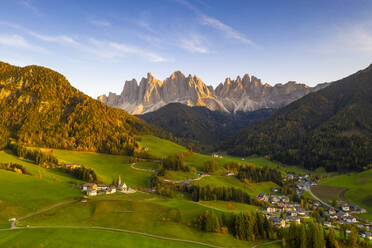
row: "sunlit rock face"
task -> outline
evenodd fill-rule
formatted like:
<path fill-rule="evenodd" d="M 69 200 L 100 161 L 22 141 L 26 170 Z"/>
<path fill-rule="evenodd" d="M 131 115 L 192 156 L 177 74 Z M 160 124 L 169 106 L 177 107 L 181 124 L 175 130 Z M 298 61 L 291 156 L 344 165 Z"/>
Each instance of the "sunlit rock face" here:
<path fill-rule="evenodd" d="M 122 93 L 119 95 L 110 92 L 107 96 L 102 94 L 98 99 L 108 105 L 123 109 L 132 114 L 142 114 L 154 111 L 169 103 L 176 102 L 185 104 L 189 106 L 204 106 L 211 110 L 215 110 L 228 112 L 245 111 L 253 111 L 265 108 L 280 108 L 302 97 L 307 94 L 326 87 L 329 84 L 322 84 L 312 87 L 294 82 L 289 82 L 285 84 L 278 84 L 274 86 L 262 83 L 260 79 L 245 74 L 242 79 L 239 75 L 234 81 L 227 77 L 223 84 L 221 82 L 214 90 L 212 86 L 207 86 L 201 79 L 196 76 L 189 75 L 187 77 L 179 71 L 175 71 L 171 76 L 162 81 L 158 80 L 148 73 L 146 78 L 142 78 L 139 83 L 134 79 L 126 81 Z"/>

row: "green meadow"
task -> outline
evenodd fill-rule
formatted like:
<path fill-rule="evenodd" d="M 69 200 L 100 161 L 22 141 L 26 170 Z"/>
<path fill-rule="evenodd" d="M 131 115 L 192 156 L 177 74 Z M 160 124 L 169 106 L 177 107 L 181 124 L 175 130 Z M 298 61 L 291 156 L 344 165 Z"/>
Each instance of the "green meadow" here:
<path fill-rule="evenodd" d="M 203 186 L 210 185 L 216 187 L 234 187 L 242 190 L 247 192 L 248 193 L 253 197 L 257 196 L 260 193 L 269 193 L 271 192 L 271 188 L 279 188 L 277 187 L 279 186 L 272 182 L 249 183 L 244 183 L 235 177 L 231 176 L 210 176 L 202 178 L 198 181 L 191 182 L 194 183 L 192 184 Z"/>
<path fill-rule="evenodd" d="M 8 219 L 14 217 L 18 218 L 56 203 L 73 199 L 82 195 L 80 189 L 69 184 L 65 184 L 44 178 L 40 178 L 33 176 L 17 174 L 18 173 L 0 170 L 0 223 L 4 223 L 8 224 Z"/>
<path fill-rule="evenodd" d="M 162 158 L 174 154 L 176 154 L 185 153 L 189 151 L 184 147 L 167 140 L 159 138 L 154 136 L 149 135 L 145 135 L 140 137 L 140 139 L 139 143 L 141 147 L 147 147 L 148 149 L 148 153 L 154 156 Z"/>
<path fill-rule="evenodd" d="M 333 176 L 327 178 L 321 181 L 321 185 L 343 187 L 348 189 L 345 194 L 345 198 L 352 203 L 356 204 L 368 210 L 369 214 L 365 214 L 362 216 L 371 220 L 372 218 L 372 168 L 370 170 L 358 173 L 351 173 L 343 175 Z"/>
<path fill-rule="evenodd" d="M 101 195 L 90 199 L 86 202 L 75 201 L 68 204 L 59 206 L 17 222 L 18 226 L 52 226 L 56 228 L 14 230 L 10 231 L 0 231 L 0 247 L 17 247 L 89 247 L 93 245 L 97 247 L 104 247 L 111 239 L 110 247 L 118 247 L 124 243 L 129 247 L 162 247 L 166 245 L 173 247 L 200 247 L 199 245 L 156 239 L 141 235 L 88 229 L 75 229 L 59 228 L 65 226 L 98 226 L 123 229 L 174 238 L 204 242 L 210 244 L 227 247 L 250 247 L 253 243 L 236 240 L 231 234 L 225 234 L 201 232 L 192 227 L 193 220 L 207 210 L 214 211 L 219 215 L 244 211 L 255 212 L 257 207 L 242 203 L 215 201 L 192 202 L 187 194 L 180 194 L 174 199 L 162 197 L 154 194 L 138 192 L 133 194 L 118 193 L 111 195 Z M 0 228 L 9 228 L 8 218 L 20 217 L 54 205 L 61 202 L 73 200 L 82 196 L 79 185 L 85 183 L 55 169 L 49 169 L 43 168 L 29 161 L 21 160 L 9 152 L 0 151 L 0 162 L 14 162 L 24 165 L 32 175 L 23 175 L 8 171 L 0 170 Z M 216 158 L 198 153 L 190 154 L 187 149 L 174 143 L 151 136 L 141 136 L 141 145 L 149 148 L 150 154 L 160 157 L 182 153 L 186 154 L 185 159 L 186 164 L 202 170 L 205 161 L 213 159 L 220 168 L 215 174 L 192 182 L 193 184 L 217 186 L 235 187 L 244 190 L 254 197 L 261 192 L 270 192 L 271 188 L 278 186 L 271 182 L 245 184 L 235 177 L 222 176 L 225 171 L 222 167 L 226 162 L 233 161 L 244 163 L 254 163 L 260 166 L 267 166 L 274 167 L 278 165 L 263 158 L 254 158 L 244 159 L 227 156 Z M 80 152 L 54 149 L 53 153 L 60 162 L 73 163 L 94 169 L 99 181 L 110 184 L 119 177 L 130 186 L 144 188 L 148 186 L 148 180 L 153 173 L 138 169 L 155 169 L 160 165 L 158 161 L 137 162 L 131 169 L 130 157 L 89 152 Z M 168 171 L 165 177 L 175 180 L 199 177 L 197 174 L 174 171 Z"/>
<path fill-rule="evenodd" d="M 51 228 L 47 229 L 29 229 L 6 231 L 0 231 L 0 247 L 8 248 L 17 247 L 24 248 L 22 247 L 33 248 L 48 247 L 71 248 L 88 248 L 92 247 L 103 248 L 109 247 L 114 248 L 130 247 L 159 248 L 167 246 L 178 248 L 200 248 L 205 246 L 195 244 L 191 244 L 183 242 L 165 240 L 134 234 L 101 230 L 89 229 L 78 229 L 56 228 Z"/>
<path fill-rule="evenodd" d="M 142 193 L 136 193 L 134 194 L 116 194 L 108 196 L 100 196 L 89 200 L 85 203 L 77 202 L 67 205 L 62 206 L 36 216 L 20 221 L 18 225 L 23 226 L 27 225 L 42 226 L 95 226 L 110 227 L 165 236 L 175 238 L 205 242 L 216 245 L 232 247 L 245 247 L 251 243 L 237 240 L 229 234 L 221 234 L 200 232 L 190 226 L 193 219 L 194 219 L 206 210 L 210 210 L 214 208 L 200 205 L 187 200 L 163 198 L 152 194 Z M 222 213 L 221 211 L 215 210 L 217 212 Z"/>
<path fill-rule="evenodd" d="M 113 180 L 117 180 L 118 176 L 129 185 L 133 187 L 138 186 L 147 187 L 148 179 L 152 173 L 150 172 L 136 170 L 132 168 L 129 162 L 130 157 L 124 156 L 104 154 L 99 153 L 85 152 L 80 152 L 65 150 L 53 150 L 54 155 L 58 158 L 59 161 L 69 163 L 75 163 L 89 168 L 93 168 L 97 175 L 99 180 L 107 184 L 111 184 Z M 141 167 L 138 163 L 136 167 Z M 145 162 L 144 164 L 149 164 Z"/>

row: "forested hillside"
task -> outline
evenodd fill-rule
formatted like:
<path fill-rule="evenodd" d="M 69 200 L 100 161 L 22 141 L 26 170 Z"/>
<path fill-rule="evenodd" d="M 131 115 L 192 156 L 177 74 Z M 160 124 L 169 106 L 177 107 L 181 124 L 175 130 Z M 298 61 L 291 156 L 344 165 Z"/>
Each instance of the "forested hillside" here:
<path fill-rule="evenodd" d="M 38 66 L 29 66 L 22 68 L 0 62 L 0 146 L 4 147 L 10 137 L 28 146 L 44 146 L 56 148 L 103 152 L 118 154 L 132 154 L 138 146 L 134 134 L 150 132 L 150 128 L 146 123 L 122 110 L 111 108 L 100 102 L 89 97 L 71 86 L 64 76 L 52 70 Z"/>
<path fill-rule="evenodd" d="M 189 143 L 193 143 L 195 148 L 200 147 L 212 149 L 222 141 L 235 134 L 241 129 L 249 126 L 255 122 L 268 116 L 275 111 L 271 109 L 266 109 L 250 112 L 238 112 L 234 114 L 218 111 L 212 111 L 204 107 L 190 107 L 180 103 L 171 103 L 153 112 L 137 116 L 140 118 L 151 124 L 155 125 L 171 133 L 172 135 L 181 139 L 180 143 L 186 144 Z"/>
<path fill-rule="evenodd" d="M 333 83 L 329 86 L 317 92 L 308 95 L 282 109 L 272 116 L 243 131 L 222 147 L 232 154 L 245 156 L 254 154 L 263 155 L 269 155 L 271 159 L 277 160 L 288 164 L 301 165 L 309 169 L 324 167 L 329 171 L 361 170 L 367 165 L 372 163 L 372 65 L 366 69 Z"/>

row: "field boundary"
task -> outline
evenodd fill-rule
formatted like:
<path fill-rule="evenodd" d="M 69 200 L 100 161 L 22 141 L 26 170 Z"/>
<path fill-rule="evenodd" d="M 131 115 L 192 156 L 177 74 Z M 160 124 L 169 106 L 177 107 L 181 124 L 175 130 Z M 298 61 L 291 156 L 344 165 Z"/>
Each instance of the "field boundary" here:
<path fill-rule="evenodd" d="M 112 231 L 116 232 L 120 232 L 139 235 L 145 236 L 158 239 L 173 241 L 180 242 L 195 244 L 214 248 L 226 248 L 226 247 L 214 245 L 197 241 L 180 239 L 176 238 L 167 237 L 158 235 L 141 232 L 133 231 L 125 229 L 114 228 L 97 226 L 31 226 L 27 227 L 17 227 L 4 229 L 0 229 L 0 231 L 12 231 L 17 230 L 38 229 L 84 229 Z"/>

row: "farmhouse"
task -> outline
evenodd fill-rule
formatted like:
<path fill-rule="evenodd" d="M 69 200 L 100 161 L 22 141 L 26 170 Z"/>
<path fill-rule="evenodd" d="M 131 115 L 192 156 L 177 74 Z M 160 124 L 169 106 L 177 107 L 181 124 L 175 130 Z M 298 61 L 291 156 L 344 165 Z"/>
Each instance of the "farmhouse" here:
<path fill-rule="evenodd" d="M 82 190 L 84 191 L 88 191 L 90 189 L 96 189 L 97 191 L 97 184 L 93 183 L 85 183 L 84 185 L 83 183 Z"/>
<path fill-rule="evenodd" d="M 86 191 L 86 192 L 88 196 L 96 196 L 97 194 L 97 190 L 95 189 L 91 189 L 91 188 Z"/>
<path fill-rule="evenodd" d="M 104 184 L 98 184 L 97 186 L 97 190 L 101 191 L 106 190 L 107 186 Z"/>
<path fill-rule="evenodd" d="M 328 211 L 329 215 L 335 215 L 336 214 L 336 210 L 334 208 L 330 208 Z"/>
<path fill-rule="evenodd" d="M 223 158 L 223 156 L 216 153 L 212 153 L 211 157 L 212 156 L 214 158 Z"/>
<path fill-rule="evenodd" d="M 256 198 L 258 200 L 264 201 L 268 201 L 269 197 L 269 196 L 264 193 L 260 193 Z"/>
<path fill-rule="evenodd" d="M 349 211 L 350 211 L 350 209 L 349 205 L 346 204 L 342 206 L 342 211 L 346 211 L 344 212 Z"/>
<path fill-rule="evenodd" d="M 112 194 L 116 192 L 116 187 L 108 187 L 105 192 L 107 194 Z"/>

